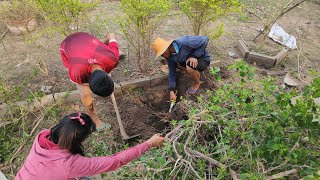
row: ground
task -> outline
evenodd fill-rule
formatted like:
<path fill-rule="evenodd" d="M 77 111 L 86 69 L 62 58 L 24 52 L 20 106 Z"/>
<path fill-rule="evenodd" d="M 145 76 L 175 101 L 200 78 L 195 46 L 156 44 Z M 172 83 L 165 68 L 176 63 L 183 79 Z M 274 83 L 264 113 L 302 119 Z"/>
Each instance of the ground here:
<path fill-rule="evenodd" d="M 17 100 L 25 100 L 30 92 L 39 92 L 42 86 L 53 86 L 49 93 L 66 91 L 75 89 L 75 85 L 69 81 L 67 70 L 63 66 L 59 52 L 59 46 L 65 36 L 57 34 L 53 36 L 45 35 L 39 38 L 35 38 L 43 28 L 44 22 L 40 20 L 40 26 L 36 31 L 24 36 L 16 36 L 8 32 L 1 40 L 0 52 L 1 56 L 0 67 L 1 79 L 7 86 L 21 86 L 22 90 Z M 277 84 L 283 83 L 284 74 L 288 72 L 308 82 L 311 81 L 310 70 L 319 71 L 320 67 L 320 46 L 319 42 L 320 32 L 320 4 L 308 1 L 283 16 L 277 22 L 285 31 L 297 38 L 298 49 L 289 51 L 288 55 L 284 61 L 273 69 L 267 70 L 268 74 L 277 78 Z M 149 89 L 137 89 L 124 92 L 121 97 L 116 97 L 125 128 L 129 135 L 141 134 L 141 138 L 135 141 L 146 139 L 156 132 L 163 132 L 168 125 L 166 121 L 171 118 L 167 112 L 169 108 L 167 87 L 164 81 L 159 87 L 153 87 Z M 210 24 L 210 28 L 217 27 L 220 23 L 224 23 L 224 33 L 218 40 L 212 40 L 208 47 L 213 60 L 221 60 L 225 67 L 241 57 L 235 43 L 241 38 L 247 42 L 252 50 L 270 55 L 274 55 L 284 47 L 267 38 L 265 43 L 253 43 L 253 38 L 259 33 L 257 29 L 263 28 L 262 22 L 256 15 L 244 10 L 242 15 L 234 14 Z M 159 73 L 160 61 L 149 60 L 153 71 L 146 74 L 140 73 L 135 62 L 136 58 L 120 31 L 114 18 L 121 14 L 118 2 L 107 2 L 90 13 L 90 27 L 82 30 L 92 33 L 102 40 L 108 32 L 114 32 L 118 35 L 120 48 L 127 56 L 112 72 L 112 76 L 115 82 L 119 82 L 149 76 L 147 75 Z M 112 131 L 107 132 L 101 137 L 96 134 L 91 138 L 97 143 L 103 138 L 110 138 L 111 147 L 118 147 L 122 144 L 111 100 L 103 98 L 96 97 L 95 106 L 99 117 L 112 125 Z M 171 15 L 161 23 L 161 27 L 156 30 L 155 35 L 167 39 L 173 39 L 180 36 L 192 33 L 185 16 L 177 14 L 178 10 L 172 10 Z M 272 13 L 274 9 L 272 3 L 267 5 L 257 1 L 253 1 L 257 4 L 249 5 L 248 9 L 253 9 L 256 14 Z M 81 103 L 77 101 L 67 105 L 58 113 L 60 117 L 76 110 L 83 110 Z M 184 91 L 188 83 L 187 79 L 179 78 L 179 95 L 196 101 L 196 96 L 185 96 Z M 205 97 L 205 88 L 214 90 L 214 83 L 206 79 L 199 93 Z M 50 128 L 56 121 L 43 123 L 40 128 Z M 7 32 L 3 23 L 0 27 L 0 34 Z M 234 57 L 228 56 L 229 51 L 235 53 Z M 257 73 L 266 71 L 257 67 Z M 257 77 L 266 75 L 266 73 L 258 73 Z M 20 163 L 26 157 L 20 155 Z M 96 152 L 91 155 L 98 155 L 103 152 Z M 101 21 L 94 20 L 98 15 Z M 26 147 L 23 155 L 27 153 Z M 302 71 L 298 72 L 298 66 Z M 274 4 L 278 1 L 272 0 Z M 110 18 L 110 14 L 115 15 Z M 105 23 L 101 22 L 106 19 Z"/>

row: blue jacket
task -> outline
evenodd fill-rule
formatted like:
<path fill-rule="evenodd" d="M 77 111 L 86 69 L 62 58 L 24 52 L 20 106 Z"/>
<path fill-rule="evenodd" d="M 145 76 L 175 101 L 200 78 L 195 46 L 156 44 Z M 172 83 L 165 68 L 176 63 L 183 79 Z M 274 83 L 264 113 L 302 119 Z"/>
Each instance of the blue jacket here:
<path fill-rule="evenodd" d="M 204 36 L 183 36 L 173 41 L 172 45 L 173 44 L 177 52 L 170 55 L 167 59 L 167 61 L 169 69 L 169 89 L 173 91 L 176 87 L 176 71 L 177 63 L 181 64 L 186 63 L 187 59 L 191 57 L 198 59 L 201 58 L 210 62 L 210 56 L 206 48 L 209 40 L 208 37 Z"/>

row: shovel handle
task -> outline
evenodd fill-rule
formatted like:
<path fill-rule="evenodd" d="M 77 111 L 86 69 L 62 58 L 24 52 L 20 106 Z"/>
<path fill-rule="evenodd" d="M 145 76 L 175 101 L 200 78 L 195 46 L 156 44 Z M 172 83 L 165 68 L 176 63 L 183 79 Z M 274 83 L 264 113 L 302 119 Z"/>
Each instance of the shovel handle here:
<path fill-rule="evenodd" d="M 126 133 L 124 129 L 124 126 L 123 126 L 119 111 L 117 105 L 114 94 L 113 92 L 111 95 L 112 102 L 116 113 L 117 120 L 119 125 L 120 132 L 123 139 L 128 139 L 129 136 Z"/>

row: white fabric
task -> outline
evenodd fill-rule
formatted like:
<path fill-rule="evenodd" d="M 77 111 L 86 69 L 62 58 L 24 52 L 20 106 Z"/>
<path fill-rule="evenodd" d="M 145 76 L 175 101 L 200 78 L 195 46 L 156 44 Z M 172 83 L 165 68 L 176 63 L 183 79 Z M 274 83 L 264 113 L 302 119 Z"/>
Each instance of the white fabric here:
<path fill-rule="evenodd" d="M 291 49 L 297 49 L 296 40 L 297 39 L 293 36 L 286 33 L 279 25 L 275 23 L 272 27 L 268 35 L 268 37 L 269 37 L 274 40 L 274 41 L 279 43 L 290 48 Z"/>
<path fill-rule="evenodd" d="M 112 42 L 117 42 L 117 40 L 113 39 L 112 38 L 109 42 L 109 43 Z"/>

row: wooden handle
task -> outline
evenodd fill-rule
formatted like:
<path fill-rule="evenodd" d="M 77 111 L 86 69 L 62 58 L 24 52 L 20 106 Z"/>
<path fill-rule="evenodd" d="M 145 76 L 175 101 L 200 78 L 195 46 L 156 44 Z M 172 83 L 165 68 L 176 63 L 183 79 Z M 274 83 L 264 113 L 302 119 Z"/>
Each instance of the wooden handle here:
<path fill-rule="evenodd" d="M 117 105 L 114 94 L 113 92 L 111 95 L 112 102 L 116 113 L 117 119 L 119 126 L 121 135 L 123 139 L 127 139 L 128 137 L 128 136 L 125 131 L 123 126 L 119 111 Z"/>

